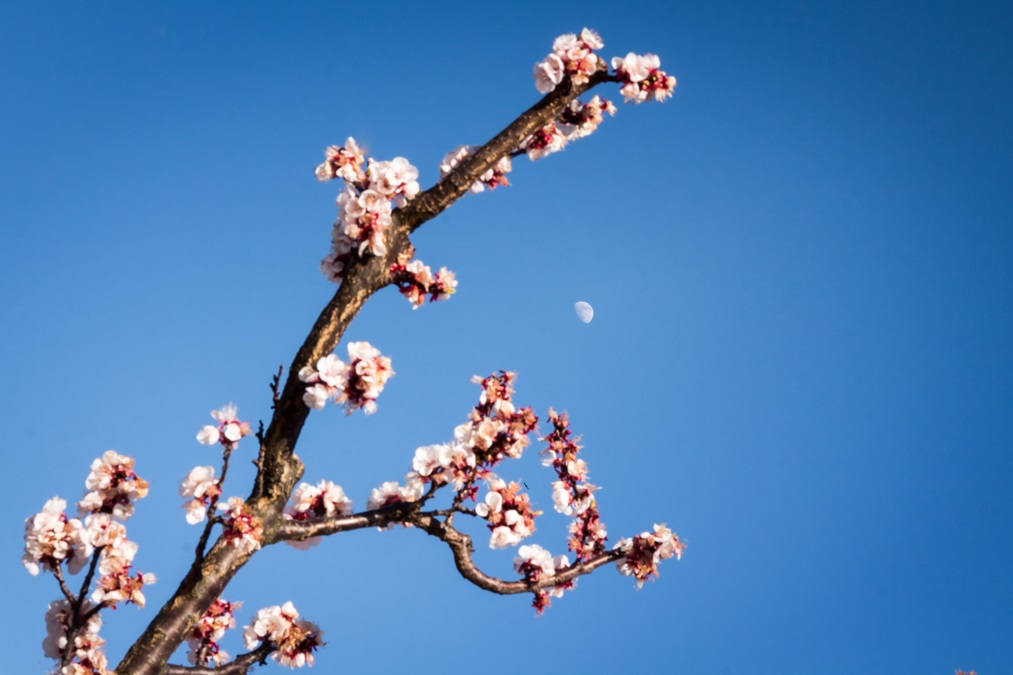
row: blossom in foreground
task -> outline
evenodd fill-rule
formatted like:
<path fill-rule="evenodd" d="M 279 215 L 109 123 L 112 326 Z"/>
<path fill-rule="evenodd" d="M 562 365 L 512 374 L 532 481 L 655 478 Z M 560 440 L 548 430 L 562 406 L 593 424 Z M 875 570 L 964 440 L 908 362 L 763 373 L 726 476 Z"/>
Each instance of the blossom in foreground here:
<path fill-rule="evenodd" d="M 535 531 L 534 518 L 541 513 L 532 510 L 528 495 L 521 493 L 519 484 L 512 482 L 508 485 L 502 479 L 494 478 L 489 481 L 489 490 L 483 503 L 478 504 L 475 509 L 478 516 L 487 520 L 491 533 L 489 546 L 495 549 L 515 545 Z"/>
<path fill-rule="evenodd" d="M 567 137 L 555 122 L 550 122 L 522 141 L 520 147 L 527 155 L 530 160 L 534 161 L 564 149 L 567 142 Z"/>
<path fill-rule="evenodd" d="M 555 511 L 575 517 L 569 528 L 570 536 L 567 547 L 576 554 L 577 561 L 585 561 L 605 551 L 607 531 L 601 520 L 593 494 L 599 488 L 587 482 L 588 472 L 586 461 L 578 457 L 581 446 L 571 439 L 568 418 L 565 412 L 560 415 L 550 408 L 549 418 L 554 430 L 543 439 L 549 444 L 540 454 L 543 466 L 551 466 L 557 474 L 558 480 L 553 483 L 553 500 Z"/>
<path fill-rule="evenodd" d="M 315 172 L 318 180 L 323 181 L 340 178 L 351 184 L 357 184 L 365 182 L 366 176 L 363 170 L 364 155 L 353 138 L 348 136 L 344 147 L 330 146 L 325 149 L 325 161 L 317 167 Z"/>
<path fill-rule="evenodd" d="M 221 495 L 221 490 L 218 480 L 214 478 L 215 470 L 212 466 L 198 466 L 191 470 L 183 480 L 179 488 L 179 495 L 188 500 L 183 506 L 186 510 L 186 519 L 189 524 L 196 524 L 204 520 L 213 499 Z"/>
<path fill-rule="evenodd" d="M 603 114 L 615 115 L 616 108 L 610 101 L 603 99 L 596 95 L 586 104 L 577 99 L 572 100 L 557 119 L 559 131 L 570 141 L 585 137 L 594 132 L 603 120 Z"/>
<path fill-rule="evenodd" d="M 361 257 L 368 253 L 378 256 L 386 255 L 387 250 L 384 238 L 386 232 L 392 225 L 392 209 L 389 197 L 374 189 L 368 189 L 357 194 L 350 188 L 338 195 L 339 217 L 332 229 L 333 253 L 349 244 Z"/>
<path fill-rule="evenodd" d="M 97 582 L 97 587 L 90 597 L 94 603 L 114 607 L 121 602 L 132 603 L 142 608 L 145 604 L 145 597 L 142 591 L 144 586 L 153 584 L 158 580 L 154 574 L 148 573 L 133 572 L 131 564 L 136 554 L 137 544 L 128 540 L 123 536 L 118 537 L 103 548 L 98 568 L 100 576 Z"/>
<path fill-rule="evenodd" d="M 228 543 L 250 554 L 260 548 L 263 537 L 263 528 L 260 519 L 251 512 L 249 507 L 240 497 L 230 497 L 225 505 L 219 505 L 219 509 L 223 510 L 222 521 L 224 530 L 223 535 Z"/>
<path fill-rule="evenodd" d="M 527 435 L 536 428 L 537 418 L 529 407 L 517 409 L 512 402 L 514 373 L 503 371 L 485 378 L 473 377 L 472 381 L 482 386 L 479 402 L 469 415 L 469 420 L 455 429 L 454 442 L 475 453 L 478 465 L 490 468 L 506 457 L 516 459 L 521 457 L 524 449 L 529 443 Z"/>
<path fill-rule="evenodd" d="M 147 496 L 149 488 L 147 482 L 136 474 L 133 470 L 135 459 L 110 450 L 92 462 L 86 484 L 88 491 L 78 504 L 79 514 L 84 515 L 91 513 L 111 513 L 121 520 L 126 520 L 133 514 L 135 501 Z"/>
<path fill-rule="evenodd" d="M 188 655 L 188 661 L 193 665 L 217 667 L 229 661 L 230 655 L 219 647 L 218 643 L 222 638 L 227 630 L 235 626 L 234 611 L 243 605 L 239 602 L 229 602 L 218 597 L 204 613 L 191 631 L 187 638 L 187 642 L 190 648 Z M 201 654 L 203 658 L 199 664 L 198 661 Z"/>
<path fill-rule="evenodd" d="M 203 427 L 197 435 L 198 442 L 205 445 L 212 445 L 219 443 L 228 450 L 234 450 L 237 446 L 240 439 L 252 433 L 249 423 L 245 421 L 241 421 L 237 419 L 238 409 L 235 404 L 230 403 L 217 410 L 211 411 L 211 416 L 218 422 L 218 426 L 207 425 Z"/>
<path fill-rule="evenodd" d="M 316 486 L 306 483 L 302 483 L 293 491 L 292 502 L 285 508 L 285 517 L 290 520 L 301 521 L 322 518 L 350 515 L 353 511 L 353 501 L 346 496 L 342 487 L 327 480 L 322 480 Z M 318 544 L 322 538 L 317 536 L 300 541 L 287 540 L 286 543 L 298 549 L 305 550 Z"/>
<path fill-rule="evenodd" d="M 523 575 L 527 582 L 536 583 L 555 576 L 556 572 L 569 566 L 568 558 L 562 555 L 554 557 L 546 550 L 535 544 L 520 546 L 517 555 L 514 559 L 514 570 Z M 570 581 L 562 584 L 558 584 L 547 589 L 535 591 L 533 606 L 540 615 L 551 604 L 551 597 L 560 598 L 564 591 L 575 587 L 575 581 Z"/>
<path fill-rule="evenodd" d="M 636 578 L 638 589 L 648 579 L 658 576 L 658 566 L 660 561 L 673 557 L 679 560 L 686 546 L 674 533 L 663 524 L 654 524 L 654 532 L 644 532 L 629 539 L 622 539 L 614 548 L 624 551 L 625 557 L 618 560 L 616 564 L 621 574 Z"/>
<path fill-rule="evenodd" d="M 425 303 L 425 297 L 429 293 L 431 302 L 445 300 L 455 293 L 458 283 L 453 272 L 444 267 L 434 275 L 429 267 L 418 259 L 405 263 L 397 262 L 391 266 L 390 272 L 398 286 L 400 293 L 413 304 L 413 309 L 417 309 Z"/>
<path fill-rule="evenodd" d="M 265 608 L 258 611 L 249 625 L 244 628 L 243 639 L 246 649 L 253 651 L 263 642 L 269 642 L 274 649 L 271 655 L 276 662 L 293 668 L 308 665 L 312 666 L 314 662 L 313 652 L 324 644 L 321 639 L 322 631 L 314 623 L 300 618 L 298 613 L 291 602 L 287 602 L 283 605 Z"/>
<path fill-rule="evenodd" d="M 579 35 L 565 34 L 557 37 L 553 44 L 552 52 L 542 61 L 535 65 L 533 73 L 537 90 L 544 94 L 551 91 L 568 75 L 575 84 L 584 84 L 598 68 L 601 61 L 600 57 L 593 53 L 595 49 L 601 49 L 604 45 L 598 33 L 585 27 Z"/>
<path fill-rule="evenodd" d="M 638 55 L 631 52 L 625 57 L 613 57 L 612 62 L 612 67 L 623 86 L 619 89 L 626 102 L 633 102 L 638 104 L 652 98 L 657 101 L 661 102 L 670 97 L 676 85 L 676 79 L 660 69 L 660 58 L 653 54 Z"/>
<path fill-rule="evenodd" d="M 366 505 L 366 510 L 373 510 L 400 503 L 411 503 L 421 498 L 424 485 L 419 474 L 410 471 L 405 478 L 405 487 L 400 486 L 396 481 L 386 481 L 376 488 L 372 489 Z"/>
<path fill-rule="evenodd" d="M 315 366 L 305 366 L 298 373 L 299 379 L 308 385 L 302 398 L 308 407 L 322 409 L 329 399 L 345 405 L 347 415 L 361 408 L 367 415 L 375 412 L 377 408 L 376 401 L 388 379 L 394 375 L 389 357 L 382 356 L 378 350 L 366 342 L 352 342 L 347 345 L 349 360 L 348 365 L 333 354 L 320 358 Z"/>
<path fill-rule="evenodd" d="M 105 640 L 98 635 L 102 625 L 100 614 L 96 613 L 91 615 L 83 627 L 76 632 L 69 662 L 61 672 L 79 673 L 107 673 L 107 660 L 103 650 Z M 45 616 L 47 635 L 42 644 L 43 652 L 46 657 L 54 659 L 62 659 L 68 646 L 68 634 L 73 615 L 73 608 L 68 600 L 62 599 L 50 603 Z M 96 606 L 86 599 L 80 607 L 80 615 L 88 615 Z"/>
<path fill-rule="evenodd" d="M 420 186 L 417 181 L 418 171 L 406 158 L 397 157 L 389 161 L 377 161 L 370 159 L 367 174 L 370 181 L 370 188 L 380 193 L 388 199 L 393 199 L 398 207 L 403 206 L 420 192 Z"/>
<path fill-rule="evenodd" d="M 38 575 L 41 569 L 55 570 L 66 560 L 69 572 L 75 574 L 81 569 L 91 554 L 92 548 L 83 530 L 83 523 L 78 518 L 68 518 L 64 511 L 66 507 L 66 501 L 58 497 L 54 497 L 46 502 L 42 511 L 26 519 L 25 523 L 23 564 L 31 575 Z"/>

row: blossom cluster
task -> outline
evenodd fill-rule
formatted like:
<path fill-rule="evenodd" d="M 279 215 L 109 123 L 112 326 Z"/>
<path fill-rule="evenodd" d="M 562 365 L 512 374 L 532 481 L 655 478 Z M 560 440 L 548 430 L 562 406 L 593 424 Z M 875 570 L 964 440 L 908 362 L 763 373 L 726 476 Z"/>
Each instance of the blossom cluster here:
<path fill-rule="evenodd" d="M 555 510 L 565 515 L 573 515 L 574 519 L 569 528 L 570 537 L 568 543 L 569 550 L 574 552 L 578 561 L 585 561 L 605 551 L 607 532 L 601 520 L 593 494 L 598 488 L 587 482 L 588 472 L 586 462 L 577 456 L 581 446 L 571 439 L 568 418 L 565 412 L 560 415 L 550 408 L 549 418 L 554 430 L 543 439 L 549 445 L 540 453 L 543 465 L 552 467 L 559 478 L 553 484 L 553 501 Z"/>
<path fill-rule="evenodd" d="M 536 428 L 537 418 L 529 407 L 517 409 L 512 402 L 513 389 L 512 383 L 516 377 L 514 372 L 500 371 L 485 378 L 473 377 L 472 382 L 480 384 L 482 388 L 478 403 L 470 413 L 469 420 L 456 428 L 454 434 L 455 442 L 460 443 L 475 453 L 478 465 L 490 468 L 506 457 L 516 459 L 521 457 L 524 449 L 529 444 L 528 435 Z"/>
<path fill-rule="evenodd" d="M 103 622 L 98 613 L 93 613 L 95 605 L 85 600 L 80 611 L 82 615 L 90 615 L 86 622 L 74 631 L 73 646 L 68 663 L 58 672 L 75 674 L 79 673 L 91 675 L 94 673 L 107 674 L 107 659 L 103 650 L 105 640 L 98 635 Z M 74 610 L 69 600 L 61 599 L 50 603 L 45 616 L 47 635 L 42 644 L 43 652 L 46 657 L 58 660 L 62 660 L 69 643 L 70 626 L 74 617 Z"/>
<path fill-rule="evenodd" d="M 391 367 L 391 360 L 367 342 L 351 342 L 347 347 L 349 360 L 347 364 L 335 355 L 330 354 L 318 360 L 315 367 L 307 365 L 298 372 L 299 379 L 308 385 L 302 398 L 308 407 L 322 409 L 329 399 L 346 406 L 346 413 L 350 414 L 361 407 L 367 415 L 376 412 L 376 401 L 388 379 L 395 374 Z"/>
<path fill-rule="evenodd" d="M 590 75 L 597 71 L 602 60 L 593 51 L 604 47 L 604 43 L 595 31 L 584 28 L 579 35 L 565 34 L 556 38 L 553 44 L 552 52 L 542 61 L 535 65 L 534 70 L 535 85 L 539 92 L 544 94 L 552 91 L 568 75 L 575 84 L 583 84 L 587 82 Z"/>
<path fill-rule="evenodd" d="M 111 607 L 121 602 L 132 603 L 142 608 L 145 604 L 145 598 L 142 590 L 144 586 L 154 584 L 157 580 L 154 574 L 133 571 L 132 564 L 138 548 L 137 544 L 126 539 L 126 531 L 123 525 L 112 520 L 111 516 L 99 514 L 87 518 L 87 529 L 90 534 L 91 544 L 97 549 L 101 548 L 101 555 L 98 565 L 99 577 L 96 583 L 96 589 L 90 597 L 93 602 Z"/>
<path fill-rule="evenodd" d="M 86 482 L 86 493 L 77 506 L 82 518 L 70 518 L 66 513 L 67 502 L 57 496 L 48 500 L 41 511 L 25 520 L 23 564 L 32 576 L 44 570 L 52 572 L 60 579 L 67 598 L 52 603 L 46 616 L 47 636 L 42 648 L 46 656 L 64 661 L 63 673 L 106 673 L 106 658 L 102 652 L 104 641 L 97 635 L 102 622 L 97 613 L 103 607 L 116 607 L 121 601 L 144 607 L 143 587 L 155 583 L 155 575 L 133 571 L 132 564 L 139 546 L 127 539 L 124 521 L 134 514 L 134 502 L 148 494 L 148 483 L 134 472 L 134 459 L 109 450 L 92 463 Z M 97 571 L 94 590 L 87 599 L 70 595 L 63 581 L 62 565 L 71 574 L 79 573 L 90 560 L 88 579 Z M 84 586 L 82 595 L 90 589 Z"/>
<path fill-rule="evenodd" d="M 414 310 L 423 305 L 428 293 L 431 302 L 445 300 L 455 293 L 458 283 L 453 272 L 443 267 L 434 275 L 430 267 L 418 259 L 405 263 L 399 262 L 392 265 L 390 272 L 402 295 L 412 303 Z"/>
<path fill-rule="evenodd" d="M 367 510 L 374 510 L 400 503 L 410 503 L 420 499 L 424 491 L 424 485 L 417 473 L 409 472 L 405 478 L 405 486 L 401 486 L 395 481 L 386 481 L 378 487 L 371 490 L 366 506 Z"/>
<path fill-rule="evenodd" d="M 491 531 L 490 548 L 497 549 L 516 545 L 535 531 L 534 518 L 541 513 L 532 509 L 528 495 L 521 493 L 521 486 L 514 482 L 508 484 L 500 478 L 490 478 L 489 483 L 489 490 L 485 497 L 484 502 L 477 505 L 475 509 L 478 516 L 488 521 L 488 527 Z"/>
<path fill-rule="evenodd" d="M 478 193 L 483 192 L 488 186 L 491 190 L 502 185 L 510 185 L 505 175 L 513 170 L 510 156 L 503 156 L 492 167 L 479 176 L 478 180 L 469 187 L 469 192 Z M 439 167 L 442 179 L 454 169 L 466 158 L 474 152 L 474 148 L 463 144 L 445 156 Z"/>
<path fill-rule="evenodd" d="M 385 233 L 392 225 L 393 206 L 403 206 L 419 193 L 418 170 L 402 157 L 397 157 L 390 161 L 365 160 L 365 155 L 350 136 L 343 147 L 331 146 L 325 150 L 325 162 L 316 168 L 317 179 L 323 181 L 341 177 L 346 183 L 346 187 L 337 197 L 338 215 L 331 232 L 332 246 L 330 253 L 321 261 L 321 270 L 328 279 L 337 282 L 343 278 L 346 268 L 353 256 L 363 257 L 368 254 L 379 256 L 386 255 Z"/>
<path fill-rule="evenodd" d="M 275 648 L 271 655 L 276 662 L 293 668 L 308 665 L 312 666 L 314 662 L 313 652 L 324 644 L 321 639 L 322 631 L 313 623 L 301 618 L 291 602 L 287 602 L 281 606 L 273 606 L 259 610 L 249 625 L 244 628 L 243 638 L 245 647 L 252 651 L 265 641 Z"/>
<path fill-rule="evenodd" d="M 109 450 L 93 461 L 85 484 L 88 491 L 77 505 L 80 515 L 103 513 L 110 513 L 122 520 L 127 520 L 133 514 L 135 501 L 148 495 L 148 483 L 134 472 L 134 459 Z"/>
<path fill-rule="evenodd" d="M 653 54 L 638 55 L 631 52 L 624 58 L 616 57 L 612 58 L 612 66 L 616 76 L 623 85 L 620 89 L 626 103 L 631 101 L 638 104 L 649 99 L 661 102 L 670 97 L 676 85 L 676 78 L 669 75 L 660 69 L 660 58 Z"/>
<path fill-rule="evenodd" d="M 514 559 L 514 570 L 523 575 L 527 582 L 535 584 L 555 576 L 558 571 L 569 566 L 569 562 L 565 554 L 554 557 L 547 551 L 540 546 L 533 544 L 519 547 L 517 555 Z M 533 606 L 540 615 L 551 604 L 551 598 L 558 598 L 562 596 L 565 590 L 569 590 L 575 587 L 575 581 L 571 580 L 551 587 L 546 590 L 538 590 L 534 592 Z"/>
<path fill-rule="evenodd" d="M 260 518 L 253 514 L 249 506 L 239 497 L 230 497 L 225 505 L 218 505 L 223 512 L 222 517 L 223 535 L 227 543 L 248 553 L 252 553 L 261 547 L 263 536 L 263 527 Z"/>
<path fill-rule="evenodd" d="M 413 470 L 423 484 L 432 483 L 439 485 L 455 482 L 456 487 L 461 488 L 476 469 L 476 456 L 472 449 L 460 443 L 452 442 L 421 447 L 417 448 L 413 460 Z"/>
<path fill-rule="evenodd" d="M 217 667 L 229 661 L 230 655 L 220 648 L 219 642 L 227 630 L 235 627 L 234 611 L 243 605 L 239 602 L 228 602 L 218 597 L 203 614 L 191 631 L 187 638 L 187 642 L 190 648 L 188 655 L 188 661 L 193 665 Z"/>
<path fill-rule="evenodd" d="M 198 466 L 191 470 L 183 480 L 179 488 L 179 495 L 188 500 L 182 505 L 186 512 L 186 521 L 191 524 L 196 524 L 204 520 L 211 505 L 216 502 L 222 492 L 219 482 L 215 477 L 215 469 L 211 466 Z"/>
<path fill-rule="evenodd" d="M 362 184 L 367 180 L 363 165 L 365 157 L 354 138 L 348 137 L 344 147 L 330 146 L 325 149 L 325 161 L 317 167 L 315 172 L 318 180 L 325 181 L 337 178 L 341 178 L 347 183 L 354 185 Z"/>
<path fill-rule="evenodd" d="M 612 103 L 596 95 L 587 104 L 577 99 L 572 100 L 555 119 L 525 138 L 520 145 L 519 150 L 524 152 L 533 161 L 562 150 L 568 143 L 592 134 L 603 120 L 604 114 L 615 115 L 616 109 Z"/>
<path fill-rule="evenodd" d="M 622 539 L 615 548 L 624 552 L 625 556 L 617 561 L 617 566 L 621 574 L 635 577 L 639 589 L 648 578 L 658 576 L 658 566 L 660 561 L 673 557 L 680 559 L 686 545 L 664 524 L 654 524 L 654 532 L 644 532 L 629 539 Z"/>
<path fill-rule="evenodd" d="M 353 512 L 353 501 L 346 496 L 342 487 L 327 480 L 322 480 L 315 486 L 308 483 L 301 483 L 294 491 L 292 495 L 292 503 L 285 508 L 285 517 L 289 520 L 299 521 L 349 515 Z M 289 541 L 285 542 L 296 548 L 304 550 L 316 545 L 320 542 L 321 537 L 311 537 L 301 541 Z"/>
<path fill-rule="evenodd" d="M 213 445 L 219 443 L 227 450 L 234 450 L 238 445 L 240 439 L 253 433 L 248 422 L 237 420 L 238 410 L 236 404 L 230 403 L 217 410 L 211 411 L 211 417 L 218 422 L 218 426 L 206 425 L 197 434 L 198 442 L 205 445 Z"/>

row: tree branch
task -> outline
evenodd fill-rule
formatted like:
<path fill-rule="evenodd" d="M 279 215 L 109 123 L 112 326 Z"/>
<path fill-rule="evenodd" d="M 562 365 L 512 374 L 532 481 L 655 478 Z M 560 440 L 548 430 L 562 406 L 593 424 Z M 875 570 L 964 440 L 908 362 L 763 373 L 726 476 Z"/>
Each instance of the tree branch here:
<path fill-rule="evenodd" d="M 555 575 L 536 582 L 530 582 L 525 580 L 513 581 L 505 581 L 488 575 L 478 569 L 473 560 L 472 555 L 474 548 L 470 537 L 442 521 L 427 514 L 416 514 L 410 521 L 429 534 L 445 542 L 451 550 L 458 570 L 464 578 L 480 588 L 497 594 L 506 595 L 525 593 L 553 587 L 590 573 L 599 567 L 609 563 L 613 563 L 625 555 L 621 550 L 614 550 L 603 553 L 583 563 L 576 563 L 568 567 L 557 571 Z"/>
<path fill-rule="evenodd" d="M 526 111 L 487 143 L 463 160 L 434 186 L 418 195 L 401 210 L 402 220 L 410 231 L 414 231 L 425 222 L 438 215 L 464 194 L 478 178 L 505 156 L 511 156 L 523 140 L 556 118 L 572 100 L 600 84 L 616 79 L 608 74 L 607 66 L 600 62 L 598 71 L 591 75 L 587 83 L 575 85 L 568 76 L 555 89 Z"/>
<path fill-rule="evenodd" d="M 310 410 L 302 400 L 305 386 L 298 378 L 298 371 L 333 351 L 365 302 L 375 293 L 392 282 L 389 269 L 404 254 L 414 253 L 408 234 L 441 212 L 465 193 L 473 182 L 505 155 L 513 151 L 525 138 L 554 119 L 571 100 L 610 78 L 606 70 L 598 70 L 584 85 L 574 85 L 569 77 L 426 192 L 421 193 L 406 206 L 393 212 L 393 226 L 389 230 L 386 255 L 351 259 L 340 287 L 317 319 L 291 364 L 285 384 L 274 405 L 273 419 L 261 440 L 255 482 L 246 504 L 263 522 L 265 543 L 284 539 L 288 527 L 282 511 L 305 468 L 293 451 Z M 226 545 L 221 537 L 203 559 L 196 560 L 170 600 L 160 610 L 117 667 L 116 671 L 133 675 L 154 675 L 159 672 L 202 614 L 252 555 Z M 525 582 L 504 583 L 480 573 L 470 561 L 470 540 L 458 533 L 467 543 L 465 550 L 445 539 L 454 551 L 458 567 L 468 579 L 493 591 L 513 593 L 532 590 Z M 608 563 L 607 554 L 583 564 L 580 569 Z M 297 536 L 311 536 L 300 529 Z"/>
<path fill-rule="evenodd" d="M 238 656 L 230 662 L 214 668 L 199 666 L 186 666 L 171 664 L 165 665 L 158 671 L 160 675 L 244 675 L 253 667 L 257 665 L 264 665 L 268 656 L 274 651 L 274 647 L 268 642 L 264 642 L 255 650 Z"/>

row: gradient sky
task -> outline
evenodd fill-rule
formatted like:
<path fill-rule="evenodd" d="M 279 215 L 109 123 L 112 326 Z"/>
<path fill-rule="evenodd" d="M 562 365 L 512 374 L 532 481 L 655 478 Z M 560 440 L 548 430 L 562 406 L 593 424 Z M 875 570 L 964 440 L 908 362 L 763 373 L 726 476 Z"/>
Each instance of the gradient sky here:
<path fill-rule="evenodd" d="M 460 579 L 443 544 L 412 530 L 364 531 L 334 537 L 308 553 L 272 546 L 244 568 L 224 597 L 245 602 L 242 624 L 260 607 L 291 601 L 326 631 L 316 670 L 504 673 L 636 670 L 708 674 L 1013 672 L 1013 499 L 1013 203 L 1013 17 L 1007 3 L 772 2 L 507 4 L 337 3 L 5 3 L 0 9 L 2 156 L 0 214 L 6 387 L 1 395 L 11 510 L 2 527 L 9 641 L 0 674 L 43 672 L 43 613 L 59 592 L 52 577 L 30 577 L 20 565 L 23 520 L 55 494 L 77 501 L 91 460 L 110 447 L 133 456 L 152 489 L 127 528 L 140 547 L 136 567 L 159 574 L 147 607 L 106 612 L 104 632 L 113 664 L 181 579 L 198 531 L 185 523 L 176 490 L 187 470 L 216 456 L 193 438 L 212 409 L 233 400 L 246 420 L 270 419 L 270 375 L 290 359 L 333 290 L 316 269 L 327 249 L 337 187 L 312 177 L 324 147 L 353 135 L 378 159 L 406 156 L 430 186 L 444 153 L 463 143 L 483 143 L 537 99 L 530 72 L 558 34 L 593 26 L 605 40 L 604 56 L 653 51 L 680 85 L 665 105 L 624 106 L 614 85 L 603 91 L 620 109 L 596 134 L 537 164 L 518 159 L 509 188 L 464 198 L 414 237 L 421 260 L 457 271 L 460 291 L 451 301 L 414 310 L 391 288 L 372 300 L 345 335 L 380 347 L 396 369 L 373 417 L 345 417 L 335 408 L 311 415 L 299 448 L 308 481 L 334 479 L 362 506 L 371 487 L 405 475 L 415 447 L 447 440 L 476 400 L 471 375 L 516 370 L 519 404 L 569 410 L 613 541 L 664 521 L 689 543 L 686 555 L 638 593 L 631 579 L 602 568 L 537 619 L 526 596 L 494 597 Z M 500 475 L 525 481 L 545 514 L 532 541 L 562 553 L 567 520 L 551 512 L 550 474 L 531 452 Z M 509 577 L 512 554 L 479 547 L 478 560 L 489 572 Z M 247 495 L 253 468 L 239 461 L 225 493 Z M 582 325 L 571 310 L 576 299 L 595 305 L 594 322 Z M 237 634 L 224 647 L 242 652 Z"/>

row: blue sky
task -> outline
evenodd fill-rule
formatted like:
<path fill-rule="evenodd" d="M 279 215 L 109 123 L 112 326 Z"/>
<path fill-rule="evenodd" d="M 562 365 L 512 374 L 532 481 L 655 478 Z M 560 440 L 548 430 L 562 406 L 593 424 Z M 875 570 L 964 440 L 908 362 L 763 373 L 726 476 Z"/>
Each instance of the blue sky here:
<path fill-rule="evenodd" d="M 334 479 L 362 506 L 372 486 L 404 476 L 416 447 L 446 440 L 475 401 L 470 375 L 514 369 L 519 404 L 569 410 L 613 541 L 664 521 L 690 543 L 685 557 L 638 593 L 630 579 L 602 569 L 536 619 L 526 597 L 491 597 L 457 577 L 447 549 L 416 531 L 358 532 L 333 538 L 308 553 L 273 546 L 244 568 L 225 597 L 246 602 L 242 623 L 259 607 L 290 601 L 325 630 L 320 672 L 398 667 L 425 673 L 479 667 L 486 673 L 642 667 L 699 674 L 1013 672 L 1013 582 L 1010 578 L 1013 469 L 1013 234 L 1011 230 L 1013 15 L 1004 4 L 804 2 L 686 4 L 615 3 L 478 5 L 388 3 L 382 8 L 335 3 L 93 4 L 4 5 L 0 10 L 2 155 L 0 209 L 6 386 L 2 394 L 12 509 L 2 528 L 11 651 L 0 673 L 44 672 L 42 613 L 58 591 L 52 578 L 31 578 L 20 565 L 23 520 L 55 494 L 77 500 L 91 460 L 110 447 L 131 455 L 153 488 L 127 529 L 140 545 L 137 567 L 160 575 L 146 608 L 108 611 L 104 631 L 114 663 L 181 579 L 197 530 L 186 524 L 175 490 L 188 469 L 214 460 L 193 438 L 211 410 L 233 400 L 246 420 L 269 419 L 269 376 L 290 359 L 333 289 L 316 270 L 328 247 L 335 188 L 312 177 L 324 147 L 353 135 L 378 159 L 406 156 L 431 186 L 444 153 L 463 143 L 483 143 L 537 99 L 530 72 L 558 34 L 593 26 L 605 40 L 604 56 L 653 51 L 680 84 L 666 105 L 624 106 L 615 88 L 602 92 L 620 105 L 596 134 L 541 162 L 516 161 L 509 188 L 466 197 L 415 235 L 419 258 L 458 272 L 458 295 L 414 312 L 391 288 L 370 302 L 345 336 L 378 345 L 396 369 L 373 417 L 345 417 L 335 408 L 311 415 L 298 450 L 310 481 Z M 565 520 L 551 513 L 550 476 L 532 452 L 501 475 L 526 481 L 545 514 L 533 541 L 557 553 L 565 547 Z M 511 553 L 479 550 L 479 562 L 491 572 L 509 576 Z M 225 489 L 246 495 L 253 468 L 241 460 Z M 595 306 L 594 322 L 581 325 L 571 305 L 582 298 Z"/>

